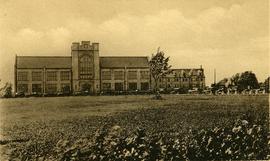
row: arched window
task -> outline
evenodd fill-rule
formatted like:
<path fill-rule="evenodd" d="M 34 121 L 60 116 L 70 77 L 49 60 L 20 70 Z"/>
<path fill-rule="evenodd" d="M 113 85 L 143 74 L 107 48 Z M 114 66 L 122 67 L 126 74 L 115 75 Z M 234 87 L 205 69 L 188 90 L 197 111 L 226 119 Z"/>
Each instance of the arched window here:
<path fill-rule="evenodd" d="M 91 57 L 88 55 L 82 55 L 84 56 L 80 57 L 79 61 L 79 65 L 80 77 L 82 79 L 88 79 L 92 78 L 93 74 L 93 63 Z"/>

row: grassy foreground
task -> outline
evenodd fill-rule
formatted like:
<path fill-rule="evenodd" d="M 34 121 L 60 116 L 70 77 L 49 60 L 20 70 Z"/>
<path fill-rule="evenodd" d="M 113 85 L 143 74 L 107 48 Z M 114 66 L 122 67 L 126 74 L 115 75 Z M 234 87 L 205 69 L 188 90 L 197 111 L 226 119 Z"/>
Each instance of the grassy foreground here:
<path fill-rule="evenodd" d="M 58 159 L 58 144 L 66 141 L 67 146 L 71 146 L 80 139 L 92 140 L 94 138 L 96 131 L 102 127 L 112 127 L 116 125 L 123 129 L 122 133 L 127 136 L 135 132 L 138 127 L 144 129 L 148 135 L 153 135 L 159 133 L 164 133 L 168 136 L 173 137 L 176 135 L 187 135 L 191 130 L 210 129 L 217 127 L 228 127 L 233 125 L 237 119 L 241 119 L 245 114 L 247 117 L 264 118 L 263 125 L 268 128 L 269 104 L 269 96 L 230 96 L 176 95 L 166 95 L 164 100 L 154 100 L 149 96 L 96 96 L 74 97 L 31 98 L 1 99 L 0 110 L 1 114 L 0 121 L 0 150 L 2 150 L 2 156 L 12 159 L 16 158 L 21 159 L 27 156 L 37 156 L 49 160 Z"/>

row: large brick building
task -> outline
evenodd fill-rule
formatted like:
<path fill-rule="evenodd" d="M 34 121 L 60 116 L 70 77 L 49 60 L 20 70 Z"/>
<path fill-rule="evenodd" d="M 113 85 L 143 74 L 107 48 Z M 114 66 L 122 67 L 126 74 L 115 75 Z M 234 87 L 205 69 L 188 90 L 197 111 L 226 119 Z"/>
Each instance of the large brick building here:
<path fill-rule="evenodd" d="M 148 57 L 120 57 L 116 56 L 108 57 L 99 57 L 99 43 L 90 43 L 90 41 L 83 41 L 80 43 L 72 43 L 71 50 L 71 56 L 60 57 L 58 56 L 16 56 L 15 63 L 15 92 L 22 92 L 26 94 L 41 93 L 47 93 L 70 92 L 75 93 L 81 91 L 87 91 L 90 93 L 98 93 L 108 91 L 133 91 L 137 90 L 142 91 L 148 91 L 151 87 L 151 82 L 150 71 L 148 63 Z M 185 86 L 192 87 L 194 83 L 190 86 L 190 82 L 188 85 L 183 79 L 187 69 L 178 69 L 174 71 L 173 79 L 170 75 L 165 78 L 166 86 L 175 86 L 175 81 L 170 82 L 170 79 L 176 80 L 174 77 L 179 75 L 181 77 L 180 81 L 177 85 L 182 83 Z M 197 85 L 202 88 L 204 87 L 204 75 L 202 69 L 196 70 L 189 69 L 188 72 L 193 74 Z M 189 81 L 193 81 L 193 77 L 189 77 Z M 197 75 L 201 78 L 198 80 Z"/>

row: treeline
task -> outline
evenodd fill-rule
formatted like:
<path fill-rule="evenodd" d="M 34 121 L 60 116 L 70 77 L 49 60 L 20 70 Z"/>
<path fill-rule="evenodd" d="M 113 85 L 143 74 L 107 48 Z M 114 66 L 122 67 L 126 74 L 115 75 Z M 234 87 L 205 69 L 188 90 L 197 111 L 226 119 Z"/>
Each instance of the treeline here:
<path fill-rule="evenodd" d="M 270 77 L 269 77 L 263 82 L 258 82 L 256 75 L 251 71 L 246 71 L 242 73 L 238 73 L 229 78 L 225 78 L 219 81 L 219 82 L 215 84 L 215 83 L 211 85 L 213 91 L 219 90 L 221 89 L 225 92 L 227 92 L 228 89 L 234 90 L 241 93 L 242 91 L 247 90 L 251 90 L 255 89 L 264 90 L 269 93 L 269 81 Z"/>

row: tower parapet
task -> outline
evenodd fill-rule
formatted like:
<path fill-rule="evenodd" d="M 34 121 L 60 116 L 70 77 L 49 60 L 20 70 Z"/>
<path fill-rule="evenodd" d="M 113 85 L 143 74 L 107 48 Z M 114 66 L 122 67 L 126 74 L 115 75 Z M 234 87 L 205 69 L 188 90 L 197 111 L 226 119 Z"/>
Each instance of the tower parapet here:
<path fill-rule="evenodd" d="M 77 42 L 73 42 L 71 48 L 71 50 L 93 50 L 98 51 L 99 49 L 99 43 L 95 43 L 94 41 L 91 45 L 90 41 L 81 41 L 81 43 Z"/>

